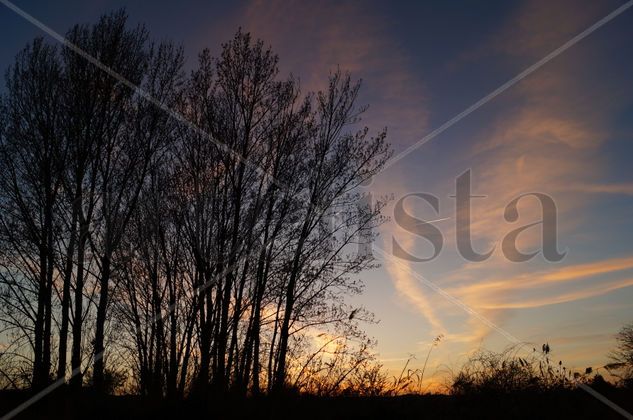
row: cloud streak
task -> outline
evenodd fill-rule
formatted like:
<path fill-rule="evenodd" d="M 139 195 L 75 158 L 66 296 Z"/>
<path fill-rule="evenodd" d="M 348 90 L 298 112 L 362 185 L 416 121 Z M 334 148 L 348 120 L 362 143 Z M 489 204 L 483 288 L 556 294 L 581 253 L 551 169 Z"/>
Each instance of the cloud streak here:
<path fill-rule="evenodd" d="M 585 299 L 606 294 L 619 289 L 633 285 L 631 277 L 618 280 L 604 281 L 598 279 L 589 283 L 585 280 L 602 275 L 633 269 L 633 257 L 612 259 L 548 270 L 501 279 L 454 287 L 448 289 L 449 293 L 455 294 L 477 308 L 494 309 L 522 309 L 538 307 Z M 524 292 L 536 292 L 540 295 L 536 297 L 526 297 Z M 564 290 L 560 290 L 560 285 L 565 285 Z"/>

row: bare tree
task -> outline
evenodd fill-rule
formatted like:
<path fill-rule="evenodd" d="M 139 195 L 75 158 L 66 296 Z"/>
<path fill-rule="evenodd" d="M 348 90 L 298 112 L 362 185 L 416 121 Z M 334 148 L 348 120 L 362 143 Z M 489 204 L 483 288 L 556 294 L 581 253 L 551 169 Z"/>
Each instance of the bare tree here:
<path fill-rule="evenodd" d="M 633 324 L 627 324 L 621 328 L 619 332 L 616 335 L 617 346 L 610 354 L 611 363 L 606 366 L 610 371 L 618 376 L 626 385 L 630 386 L 633 379 Z"/>
<path fill-rule="evenodd" d="M 183 75 L 183 51 L 168 43 L 154 44 L 143 27 L 128 29 L 126 13 L 118 12 L 102 17 L 96 25 L 77 25 L 67 33 L 68 39 L 143 91 L 134 90 L 65 47 L 59 52 L 38 39 L 17 58 L 3 103 L 1 204 L 3 208 L 1 240 L 2 322 L 16 337 L 12 345 L 28 358 L 27 344 L 33 349 L 32 385 L 43 386 L 50 376 L 52 346 L 58 337 L 57 378 L 67 374 L 68 339 L 72 329 L 71 364 L 74 386 L 81 386 L 83 373 L 89 373 L 97 390 L 110 390 L 108 378 L 118 370 L 133 372 L 128 385 L 143 395 L 178 397 L 190 392 L 272 392 L 305 382 L 304 373 L 330 357 L 314 344 L 314 331 L 333 333 L 345 342 L 335 356 L 337 379 L 329 385 L 331 392 L 344 388 L 353 367 L 369 364 L 369 341 L 357 324 L 373 318 L 362 308 L 349 308 L 344 299 L 363 290 L 357 274 L 374 265 L 371 255 L 357 252 L 356 245 L 383 221 L 381 201 L 372 208 L 359 207 L 360 185 L 380 170 L 390 153 L 383 132 L 372 138 L 358 123 L 364 108 L 355 105 L 360 85 L 341 72 L 332 73 L 326 92 L 302 94 L 297 78 L 280 76 L 276 54 L 240 30 L 215 59 L 205 49 L 188 78 Z M 185 119 L 164 112 L 156 102 L 178 111 Z M 52 319 L 59 323 L 58 335 L 53 330 Z"/>
<path fill-rule="evenodd" d="M 58 229 L 56 208 L 60 192 L 65 149 L 62 135 L 59 109 L 61 94 L 61 72 L 56 50 L 44 43 L 42 39 L 36 39 L 19 54 L 14 65 L 7 74 L 7 84 L 8 92 L 3 104 L 5 127 L 0 158 L 2 174 L 0 185 L 2 212 L 3 265 L 2 276 L 4 311 L 10 326 L 28 336 L 33 352 L 33 369 L 32 386 L 37 389 L 48 383 L 51 368 L 52 294 L 56 260 L 54 245 Z M 32 326 L 33 330 L 32 337 L 29 330 Z"/>
<path fill-rule="evenodd" d="M 278 390 L 285 385 L 288 343 L 292 321 L 297 318 L 296 309 L 298 300 L 313 291 L 311 298 L 326 297 L 331 289 L 342 288 L 354 291 L 354 283 L 348 283 L 348 274 L 362 270 L 372 260 L 370 255 L 360 253 L 343 256 L 347 245 L 358 239 L 360 232 L 367 229 L 380 218 L 381 203 L 373 211 L 357 212 L 358 196 L 353 193 L 362 183 L 378 173 L 390 155 L 384 132 L 375 138 L 367 138 L 368 130 L 363 129 L 355 133 L 346 132 L 346 127 L 357 122 L 357 118 L 362 111 L 355 108 L 355 104 L 360 84 L 352 84 L 350 77 L 337 72 L 331 76 L 328 90 L 317 94 L 316 121 L 314 132 L 307 146 L 305 163 L 306 179 L 306 205 L 302 212 L 285 286 L 283 315 L 280 328 L 276 370 L 274 385 Z M 332 229 L 319 230 L 323 223 L 330 223 L 333 210 L 342 216 L 342 221 Z"/>

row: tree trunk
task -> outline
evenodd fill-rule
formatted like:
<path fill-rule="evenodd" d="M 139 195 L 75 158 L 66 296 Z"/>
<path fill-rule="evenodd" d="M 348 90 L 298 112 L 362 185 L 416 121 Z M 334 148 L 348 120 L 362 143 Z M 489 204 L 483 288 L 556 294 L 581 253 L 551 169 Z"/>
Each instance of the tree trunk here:
<path fill-rule="evenodd" d="M 67 341 L 69 326 L 69 313 L 71 300 L 70 295 L 70 287 L 72 279 L 74 251 L 77 231 L 77 199 L 74 199 L 71 223 L 71 231 L 66 256 L 66 261 L 64 273 L 62 300 L 62 316 L 60 330 L 57 378 L 63 378 L 66 373 L 67 349 Z"/>
<path fill-rule="evenodd" d="M 38 297 L 36 317 L 34 325 L 34 359 L 32 385 L 33 389 L 37 390 L 44 386 L 43 369 L 43 335 L 44 329 L 45 307 L 46 271 L 46 251 L 43 245 L 40 248 L 40 267 L 38 291 Z"/>
<path fill-rule="evenodd" d="M 94 388 L 99 391 L 103 392 L 105 383 L 104 366 L 104 340 L 106 316 L 108 301 L 110 269 L 110 259 L 109 255 L 105 255 L 101 260 L 100 296 L 97 309 L 96 328 L 94 343 L 94 358 L 93 374 Z"/>
<path fill-rule="evenodd" d="M 71 358 L 71 364 L 72 374 L 70 382 L 73 388 L 80 388 L 83 382 L 81 368 L 82 325 L 83 323 L 83 297 L 84 275 L 85 249 L 88 237 L 88 224 L 83 220 L 81 221 L 77 252 L 77 269 L 74 302 L 73 331 L 73 336 Z"/>

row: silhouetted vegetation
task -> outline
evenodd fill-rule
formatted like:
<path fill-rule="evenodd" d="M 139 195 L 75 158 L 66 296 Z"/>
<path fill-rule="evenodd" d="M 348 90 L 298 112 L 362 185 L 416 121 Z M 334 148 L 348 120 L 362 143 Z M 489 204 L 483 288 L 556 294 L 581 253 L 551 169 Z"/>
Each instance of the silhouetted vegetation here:
<path fill-rule="evenodd" d="M 473 354 L 454 377 L 451 388 L 451 393 L 455 395 L 494 394 L 508 394 L 526 392 L 538 392 L 557 391 L 575 389 L 577 382 L 590 384 L 595 381 L 602 382 L 603 378 L 590 367 L 586 368 L 583 372 L 573 371 L 565 366 L 562 361 L 554 362 L 550 356 L 550 344 L 543 344 L 541 350 L 533 348 L 528 352 L 525 345 L 517 345 L 509 347 L 501 352 L 495 352 L 484 350 L 480 350 Z"/>
<path fill-rule="evenodd" d="M 97 390 L 172 397 L 209 390 L 246 394 L 290 388 L 328 394 L 371 380 L 359 377 L 359 367 L 371 363 L 370 342 L 357 323 L 373 319 L 363 308 L 346 306 L 344 298 L 362 291 L 362 283 L 351 276 L 373 266 L 372 255 L 359 253 L 356 245 L 371 236 L 373 228 L 383 221 L 381 201 L 372 208 L 357 205 L 362 194 L 358 187 L 380 169 L 390 154 L 384 132 L 372 137 L 358 123 L 364 109 L 355 105 L 360 85 L 342 72 L 331 74 L 323 92 L 301 94 L 298 80 L 279 76 L 277 56 L 262 43 L 239 31 L 214 59 L 207 50 L 200 53 L 197 66 L 186 76 L 182 49 L 171 44 L 153 42 L 144 27 L 128 28 L 125 12 L 103 16 L 96 25 L 76 25 L 66 34 L 70 44 L 58 48 L 38 38 L 21 51 L 7 74 L 7 91 L 2 101 L 0 268 L 0 317 L 7 342 L 1 361 L 3 387 L 39 389 L 71 372 L 73 386 L 90 385 Z M 107 72 L 78 52 L 79 48 L 108 68 Z"/>
<path fill-rule="evenodd" d="M 359 121 L 365 108 L 356 104 L 361 83 L 340 71 L 330 74 L 321 92 L 302 92 L 297 78 L 280 76 L 277 57 L 264 43 L 239 30 L 215 58 L 205 49 L 187 75 L 183 49 L 168 42 L 155 43 L 144 27 L 129 28 L 124 11 L 104 16 L 94 25 L 78 25 L 67 31 L 68 44 L 57 47 L 38 37 L 21 50 L 6 75 L 6 90 L 0 108 L 0 333 L 4 344 L 0 351 L 0 400 L 4 412 L 59 379 L 69 378 L 69 384 L 27 412 L 44 416 L 160 416 L 205 413 L 230 413 L 229 417 L 295 417 L 296 411 L 330 417 L 419 417 L 421 413 L 460 418 L 475 411 L 488 418 L 485 408 L 500 393 L 507 397 L 493 416 L 549 416 L 534 411 L 535 395 L 547 394 L 552 407 L 574 405 L 570 413 L 604 413 L 601 403 L 578 396 L 575 383 L 594 385 L 622 404 L 621 391 L 592 371 L 572 372 L 550 358 L 549 344 L 527 355 L 521 346 L 499 353 L 479 351 L 454 375 L 449 395 L 426 395 L 422 385 L 430 354 L 444 336 L 438 336 L 430 346 L 422 368 L 412 369 L 407 361 L 399 375 L 389 377 L 372 352 L 374 341 L 363 332 L 361 323 L 374 321 L 371 312 L 346 304 L 346 298 L 364 290 L 359 274 L 375 266 L 371 253 L 360 251 L 383 221 L 384 200 L 365 206 L 361 185 L 379 172 L 392 153 L 383 131 L 372 137 Z M 620 372 L 621 385 L 630 386 L 633 369 L 633 326 L 621 330 L 608 372 Z"/>
<path fill-rule="evenodd" d="M 617 345 L 610 355 L 612 362 L 606 365 L 605 368 L 614 376 L 619 379 L 619 384 L 628 388 L 633 388 L 633 324 L 628 324 L 623 326 L 616 336 Z"/>

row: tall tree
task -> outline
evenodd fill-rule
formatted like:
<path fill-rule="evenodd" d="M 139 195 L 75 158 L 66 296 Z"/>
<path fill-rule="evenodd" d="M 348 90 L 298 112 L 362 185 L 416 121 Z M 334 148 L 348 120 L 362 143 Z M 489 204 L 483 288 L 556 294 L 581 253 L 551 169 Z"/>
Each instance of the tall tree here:
<path fill-rule="evenodd" d="M 3 105 L 6 121 L 0 157 L 2 172 L 0 188 L 2 211 L 2 235 L 7 253 L 4 258 L 3 285 L 7 288 L 5 297 L 9 312 L 15 311 L 10 317 L 20 313 L 33 321 L 33 371 L 32 386 L 37 389 L 48 383 L 51 368 L 52 294 L 56 260 L 54 245 L 57 234 L 57 213 L 56 208 L 60 193 L 65 150 L 61 126 L 60 101 L 62 96 L 60 65 L 56 50 L 39 38 L 26 47 L 17 57 L 14 65 L 7 74 L 7 93 Z M 34 291 L 36 298 L 35 310 L 31 309 L 27 296 Z"/>
<path fill-rule="evenodd" d="M 280 328 L 274 388 L 279 389 L 285 387 L 288 345 L 292 320 L 296 320 L 297 301 L 317 284 L 315 297 L 326 296 L 329 289 L 349 287 L 347 275 L 362 270 L 371 260 L 371 255 L 358 253 L 342 257 L 348 245 L 358 241 L 359 235 L 380 219 L 381 202 L 371 211 L 358 212 L 357 204 L 360 197 L 355 192 L 361 184 L 379 172 L 389 156 L 389 147 L 385 141 L 385 133 L 369 138 L 367 128 L 351 133 L 347 128 L 356 123 L 363 109 L 358 109 L 355 104 L 361 83 L 352 83 L 349 75 L 338 72 L 331 75 L 327 91 L 317 93 L 315 125 L 305 152 L 304 168 L 305 178 L 305 206 L 301 209 L 299 222 L 283 293 L 280 297 L 283 301 L 283 312 Z M 342 215 L 342 221 L 333 228 L 322 230 L 323 223 L 332 223 L 332 211 Z"/>
<path fill-rule="evenodd" d="M 132 371 L 132 383 L 140 394 L 176 397 L 186 393 L 282 391 L 293 374 L 307 372 L 323 349 L 311 348 L 309 336 L 315 328 L 362 341 L 357 357 L 341 358 L 365 363 L 368 341 L 356 326 L 359 319 L 371 319 L 365 311 L 345 305 L 345 297 L 363 290 L 357 274 L 373 265 L 371 255 L 356 252 L 355 245 L 383 221 L 381 201 L 372 208 L 361 207 L 360 185 L 379 171 L 390 154 L 383 132 L 372 138 L 358 123 L 363 108 L 356 105 L 360 85 L 341 72 L 332 74 L 326 91 L 302 94 L 297 78 L 279 76 L 278 57 L 260 41 L 239 30 L 214 59 L 206 49 L 188 78 L 183 75 L 183 51 L 168 43 L 154 44 L 143 27 L 129 28 L 124 11 L 104 16 L 94 25 L 77 25 L 66 34 L 70 42 L 112 70 L 105 72 L 71 48 L 54 49 L 38 39 L 19 55 L 7 78 L 8 92 L 2 103 L 0 267 L 0 320 L 18 337 L 12 344 L 33 355 L 32 384 L 40 388 L 50 379 L 53 344 L 58 337 L 57 378 L 67 375 L 68 341 L 72 332 L 70 355 L 74 386 L 82 386 L 84 372 L 90 372 L 96 389 L 108 390 L 108 373 Z M 338 389 L 350 369 L 340 368 L 339 379 L 329 389 Z"/>

